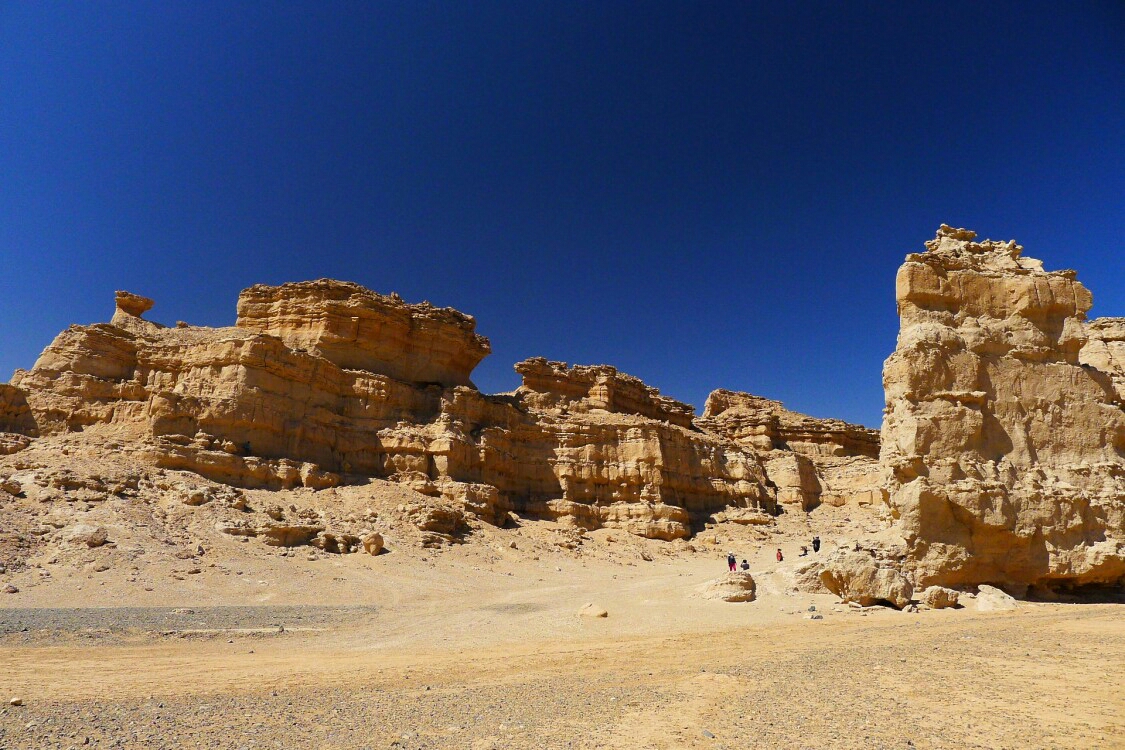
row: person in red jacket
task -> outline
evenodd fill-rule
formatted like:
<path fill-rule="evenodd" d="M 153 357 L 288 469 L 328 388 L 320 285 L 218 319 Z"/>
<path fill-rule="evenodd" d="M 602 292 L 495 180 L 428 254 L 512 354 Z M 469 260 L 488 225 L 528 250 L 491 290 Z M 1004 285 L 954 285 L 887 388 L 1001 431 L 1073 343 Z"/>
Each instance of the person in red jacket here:
<path fill-rule="evenodd" d="M 783 560 L 783 556 L 782 552 L 780 548 L 778 548 L 776 554 L 776 558 L 778 562 L 782 562 Z"/>

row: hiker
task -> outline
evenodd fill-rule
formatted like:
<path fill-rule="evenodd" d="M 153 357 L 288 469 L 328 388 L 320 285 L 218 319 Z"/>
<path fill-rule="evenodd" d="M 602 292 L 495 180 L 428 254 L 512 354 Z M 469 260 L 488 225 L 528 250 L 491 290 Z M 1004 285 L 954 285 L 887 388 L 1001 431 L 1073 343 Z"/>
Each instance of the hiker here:
<path fill-rule="evenodd" d="M 736 563 L 737 561 L 735 555 L 732 553 L 728 553 L 727 559 L 729 570 L 732 572 L 736 570 Z"/>
<path fill-rule="evenodd" d="M 779 547 L 776 552 L 776 558 L 779 563 L 783 561 L 783 556 L 782 551 Z"/>
<path fill-rule="evenodd" d="M 806 546 L 802 545 L 801 547 L 801 551 L 799 556 L 807 556 L 808 554 L 808 549 Z"/>
<path fill-rule="evenodd" d="M 812 540 L 812 544 L 813 552 L 818 553 L 821 545 L 821 541 L 819 536 L 814 536 Z"/>
<path fill-rule="evenodd" d="M 743 571 L 748 571 L 750 566 L 749 565 L 747 561 L 748 560 L 743 559 L 740 566 Z"/>

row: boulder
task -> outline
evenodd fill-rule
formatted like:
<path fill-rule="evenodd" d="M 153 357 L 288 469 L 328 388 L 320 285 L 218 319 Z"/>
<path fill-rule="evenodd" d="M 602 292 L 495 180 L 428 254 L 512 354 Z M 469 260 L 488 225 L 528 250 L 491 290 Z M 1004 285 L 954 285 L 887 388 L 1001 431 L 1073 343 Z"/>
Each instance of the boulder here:
<path fill-rule="evenodd" d="M 754 580 L 750 572 L 740 571 L 726 573 L 720 577 L 706 582 L 698 587 L 696 591 L 701 598 L 731 602 L 749 602 L 754 600 L 756 588 Z"/>
<path fill-rule="evenodd" d="M 324 527 L 320 525 L 288 524 L 284 523 L 272 523 L 260 527 L 255 535 L 260 538 L 267 546 L 292 547 L 308 544 L 320 533 L 324 531 Z"/>
<path fill-rule="evenodd" d="M 1016 609 L 1019 605 L 1018 601 L 1013 597 L 1002 590 L 990 585 L 983 584 L 978 586 L 978 592 L 975 599 L 976 609 L 983 612 L 990 611 L 1007 611 Z"/>
<path fill-rule="evenodd" d="M 955 590 L 939 586 L 931 586 L 922 591 L 919 597 L 920 603 L 932 609 L 939 609 L 958 606 L 959 600 L 959 592 Z"/>
<path fill-rule="evenodd" d="M 913 591 L 910 581 L 894 566 L 881 562 L 873 552 L 864 550 L 857 552 L 849 550 L 839 550 L 826 561 L 820 575 L 821 583 L 830 591 L 846 602 L 854 602 L 862 606 L 886 603 L 900 610 L 910 603 Z"/>
<path fill-rule="evenodd" d="M 62 540 L 72 545 L 85 546 L 92 548 L 100 547 L 108 541 L 108 531 L 103 527 L 79 523 L 66 528 L 62 534 Z"/>
<path fill-rule="evenodd" d="M 800 593 L 821 594 L 831 593 L 825 586 L 820 578 L 825 566 L 819 562 L 808 562 L 799 565 L 793 569 L 794 579 L 794 589 Z"/>
<path fill-rule="evenodd" d="M 362 542 L 363 548 L 366 553 L 373 556 L 381 553 L 384 548 L 384 539 L 379 533 L 371 532 L 362 537 Z"/>

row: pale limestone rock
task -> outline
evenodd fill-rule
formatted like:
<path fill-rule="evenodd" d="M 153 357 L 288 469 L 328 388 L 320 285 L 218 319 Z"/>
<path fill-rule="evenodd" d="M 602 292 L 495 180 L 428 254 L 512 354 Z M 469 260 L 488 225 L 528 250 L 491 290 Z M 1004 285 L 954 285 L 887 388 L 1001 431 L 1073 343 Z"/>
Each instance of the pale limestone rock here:
<path fill-rule="evenodd" d="M 882 434 L 882 460 L 888 471 L 889 502 L 910 548 L 906 564 L 917 585 L 969 585 L 987 581 L 1012 586 L 1055 587 L 1125 582 L 1125 416 L 1112 374 L 1092 365 L 1115 362 L 1116 323 L 1095 326 L 1104 347 L 1089 347 L 1085 317 L 1093 299 L 1071 271 L 1044 272 L 1041 262 L 1021 257 L 1022 248 L 1014 242 L 975 241 L 974 233 L 943 226 L 924 254 L 910 254 L 898 274 L 897 295 L 901 326 L 897 348 L 883 367 L 887 404 Z"/>
<path fill-rule="evenodd" d="M 932 609 L 938 609 L 958 606 L 959 600 L 959 592 L 955 590 L 939 586 L 930 586 L 923 591 L 919 596 L 920 603 Z"/>
<path fill-rule="evenodd" d="M 1019 604 L 1015 598 L 998 588 L 983 584 L 978 587 L 978 593 L 974 600 L 977 611 L 1009 611 L 1017 608 Z"/>
<path fill-rule="evenodd" d="M 718 578 L 706 582 L 697 588 L 697 592 L 700 597 L 706 599 L 715 599 L 730 602 L 749 602 L 754 600 L 756 588 L 754 580 L 751 574 L 745 571 L 729 572 Z"/>
<path fill-rule="evenodd" d="M 821 582 L 827 589 L 847 602 L 855 602 L 864 607 L 886 602 L 900 610 L 909 603 L 914 590 L 910 582 L 902 573 L 897 563 L 881 559 L 871 550 L 855 551 L 841 548 L 826 560 L 820 573 Z"/>
<path fill-rule="evenodd" d="M 290 524 L 280 522 L 263 525 L 253 534 L 262 540 L 267 546 L 292 547 L 300 546 L 311 543 L 317 535 L 324 531 L 324 526 L 317 524 Z"/>
<path fill-rule="evenodd" d="M 107 543 L 108 533 L 104 527 L 79 523 L 65 529 L 62 535 L 62 541 L 74 545 L 83 545 L 92 548 L 99 547 Z"/>
<path fill-rule="evenodd" d="M 1100 318 L 1092 321 L 1085 327 L 1089 339 L 1079 352 L 1079 361 L 1109 375 L 1113 382 L 1116 399 L 1119 404 L 1125 405 L 1125 318 Z"/>
<path fill-rule="evenodd" d="M 696 421 L 701 427 L 724 435 L 735 441 L 760 450 L 784 449 L 810 456 L 865 456 L 875 459 L 879 453 L 879 431 L 833 419 L 821 419 L 786 410 L 781 402 L 746 393 L 720 389 L 712 392 L 707 400 L 702 418 Z"/>
<path fill-rule="evenodd" d="M 724 437 L 748 449 L 760 452 L 768 480 L 774 486 L 778 504 L 798 506 L 807 512 L 821 503 L 833 505 L 870 505 L 883 500 L 883 475 L 877 459 L 879 448 L 878 433 L 867 428 L 832 419 L 819 419 L 787 410 L 781 402 L 749 394 L 721 389 L 712 392 L 708 398 L 703 417 L 696 420 L 696 425 L 705 431 Z"/>
<path fill-rule="evenodd" d="M 793 571 L 794 577 L 793 589 L 799 592 L 816 594 L 831 593 L 825 586 L 821 579 L 821 574 L 824 569 L 824 563 L 812 561 L 798 565 Z"/>

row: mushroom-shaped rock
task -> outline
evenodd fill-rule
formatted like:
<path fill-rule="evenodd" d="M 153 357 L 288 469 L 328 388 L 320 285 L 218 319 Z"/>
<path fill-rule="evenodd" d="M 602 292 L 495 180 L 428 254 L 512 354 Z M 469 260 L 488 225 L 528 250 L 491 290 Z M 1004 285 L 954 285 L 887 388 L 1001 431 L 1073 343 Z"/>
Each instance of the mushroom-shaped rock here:
<path fill-rule="evenodd" d="M 154 300 L 127 291 L 119 290 L 115 293 L 116 310 L 131 316 L 140 317 L 154 306 Z"/>

